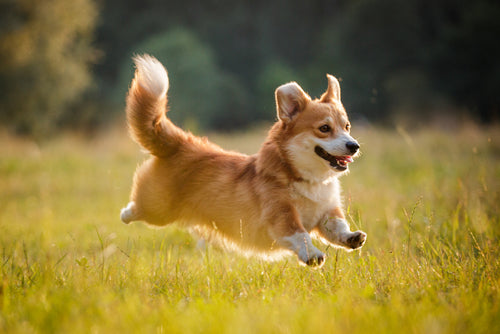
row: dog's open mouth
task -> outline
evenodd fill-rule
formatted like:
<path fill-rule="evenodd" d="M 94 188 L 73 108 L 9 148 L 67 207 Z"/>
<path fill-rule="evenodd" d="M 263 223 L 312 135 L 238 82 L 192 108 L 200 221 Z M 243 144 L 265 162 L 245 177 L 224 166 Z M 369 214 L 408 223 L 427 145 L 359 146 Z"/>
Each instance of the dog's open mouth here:
<path fill-rule="evenodd" d="M 336 169 L 339 171 L 345 171 L 348 167 L 348 163 L 353 162 L 353 160 L 351 156 L 335 156 L 331 155 L 325 150 L 319 146 L 315 146 L 315 153 L 320 157 L 329 162 L 331 167 Z"/>

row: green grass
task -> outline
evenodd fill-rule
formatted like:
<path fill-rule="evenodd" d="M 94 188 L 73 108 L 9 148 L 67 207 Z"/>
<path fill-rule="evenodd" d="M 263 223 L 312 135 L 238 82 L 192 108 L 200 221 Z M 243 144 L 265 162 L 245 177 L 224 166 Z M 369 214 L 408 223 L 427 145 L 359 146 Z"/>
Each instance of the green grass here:
<path fill-rule="evenodd" d="M 196 241 L 187 233 L 174 227 L 151 229 L 142 224 L 122 225 L 118 212 L 127 202 L 134 168 L 145 156 L 120 130 L 90 140 L 67 135 L 39 146 L 4 135 L 0 136 L 0 333 L 13 333 L 354 333 L 500 333 L 500 131 L 498 127 L 483 129 L 469 125 L 452 132 L 442 132 L 435 129 L 408 133 L 403 130 L 358 129 L 354 134 L 362 144 L 363 155 L 352 165 L 350 174 L 342 179 L 346 209 L 352 226 L 368 232 L 368 240 L 362 250 L 350 253 L 319 245 L 328 255 L 326 266 L 317 270 L 300 266 L 293 257 L 270 263 L 209 247 L 204 253 L 196 249 Z M 265 132 L 260 130 L 237 136 L 209 136 L 224 147 L 252 153 L 257 150 Z"/>

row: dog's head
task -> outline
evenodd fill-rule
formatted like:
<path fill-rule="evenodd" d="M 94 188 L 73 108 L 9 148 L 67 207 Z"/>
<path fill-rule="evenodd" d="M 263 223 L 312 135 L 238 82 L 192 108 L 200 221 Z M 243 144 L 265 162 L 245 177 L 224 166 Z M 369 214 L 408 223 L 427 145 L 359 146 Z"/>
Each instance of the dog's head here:
<path fill-rule="evenodd" d="M 359 144 L 350 134 L 350 124 L 340 99 L 340 86 L 338 80 L 331 75 L 327 75 L 328 81 L 328 88 L 321 98 L 313 100 L 302 89 L 297 83 L 293 82 L 278 87 L 275 92 L 278 118 L 282 123 L 283 146 L 291 162 L 303 178 L 310 180 L 321 180 L 348 171 L 348 165 L 359 152 Z"/>

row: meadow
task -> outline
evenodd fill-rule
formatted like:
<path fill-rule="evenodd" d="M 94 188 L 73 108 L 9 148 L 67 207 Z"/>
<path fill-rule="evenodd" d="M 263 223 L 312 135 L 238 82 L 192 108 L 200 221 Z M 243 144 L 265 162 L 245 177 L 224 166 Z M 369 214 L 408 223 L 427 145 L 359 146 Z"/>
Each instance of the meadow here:
<path fill-rule="evenodd" d="M 446 130 L 436 127 L 411 131 L 400 128 L 353 128 L 353 134 L 361 142 L 362 154 L 351 166 L 351 173 L 341 179 L 348 220 L 352 227 L 368 233 L 367 243 L 360 251 L 349 252 L 317 244 L 327 255 L 327 262 L 320 270 L 304 267 L 292 256 L 276 262 L 246 257 L 210 246 L 203 250 L 197 249 L 197 240 L 188 233 L 173 226 L 162 229 L 152 229 L 140 223 L 125 225 L 120 222 L 119 211 L 128 201 L 132 176 L 136 166 L 147 157 L 126 135 L 125 126 L 91 138 L 66 134 L 39 144 L 0 133 L 0 333 L 500 333 L 500 128 L 468 124 Z M 231 135 L 209 135 L 210 139 L 224 147 L 250 153 L 256 152 L 265 135 L 265 128 Z"/>

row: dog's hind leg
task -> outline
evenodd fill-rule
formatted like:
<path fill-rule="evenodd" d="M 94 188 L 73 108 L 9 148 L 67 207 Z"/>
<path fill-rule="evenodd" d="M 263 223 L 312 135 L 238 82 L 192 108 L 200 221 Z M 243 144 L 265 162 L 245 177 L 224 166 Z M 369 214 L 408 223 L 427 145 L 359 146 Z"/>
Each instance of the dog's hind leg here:
<path fill-rule="evenodd" d="M 123 208 L 121 211 L 120 217 L 122 221 L 123 222 L 127 224 L 137 219 L 138 219 L 137 210 L 137 209 L 136 205 L 134 201 L 132 201 L 128 203 L 127 207 Z"/>

